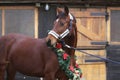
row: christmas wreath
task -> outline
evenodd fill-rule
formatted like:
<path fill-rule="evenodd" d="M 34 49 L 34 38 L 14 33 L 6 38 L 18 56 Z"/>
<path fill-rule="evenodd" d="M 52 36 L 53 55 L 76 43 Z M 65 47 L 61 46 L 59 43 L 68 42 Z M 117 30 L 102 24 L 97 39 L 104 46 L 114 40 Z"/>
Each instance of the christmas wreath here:
<path fill-rule="evenodd" d="M 50 45 L 50 42 L 48 42 L 47 45 L 53 49 L 56 54 L 57 55 L 59 64 L 61 69 L 65 72 L 69 79 L 76 80 L 80 80 L 80 78 L 82 74 L 81 70 L 78 65 L 77 63 L 75 66 L 71 66 L 70 63 L 70 57 L 62 48 L 62 44 L 60 43 L 58 43 L 54 46 Z"/>

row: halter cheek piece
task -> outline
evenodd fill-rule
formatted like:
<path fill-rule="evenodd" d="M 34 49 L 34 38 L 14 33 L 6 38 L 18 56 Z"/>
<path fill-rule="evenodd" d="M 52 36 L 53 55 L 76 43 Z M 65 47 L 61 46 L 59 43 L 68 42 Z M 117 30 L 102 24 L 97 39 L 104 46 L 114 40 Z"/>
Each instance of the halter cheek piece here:
<path fill-rule="evenodd" d="M 55 32 L 56 31 L 51 30 L 48 34 L 54 35 L 53 36 L 57 39 L 62 39 L 70 33 L 69 29 L 70 31 L 72 29 L 72 25 L 73 17 L 69 12 L 70 20 L 70 25 L 68 29 L 67 29 L 61 34 L 60 35 Z M 55 20 L 58 21 L 58 20 L 59 19 Z"/>

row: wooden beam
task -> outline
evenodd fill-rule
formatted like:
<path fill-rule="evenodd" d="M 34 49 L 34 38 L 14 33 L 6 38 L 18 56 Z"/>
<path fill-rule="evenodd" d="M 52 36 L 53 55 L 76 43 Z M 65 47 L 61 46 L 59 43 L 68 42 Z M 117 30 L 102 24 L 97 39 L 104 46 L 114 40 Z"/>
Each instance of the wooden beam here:
<path fill-rule="evenodd" d="M 80 50 L 105 50 L 107 48 L 104 46 L 78 46 L 76 47 Z"/>
<path fill-rule="evenodd" d="M 78 11 L 80 12 L 73 12 L 74 16 L 78 18 L 100 18 L 98 17 L 102 18 L 105 18 L 105 15 L 95 16 L 91 16 L 91 13 L 93 12 L 88 11 L 82 12 Z M 94 11 L 94 14 L 96 12 L 97 14 L 98 11 Z M 103 13 L 104 13 L 105 12 L 103 12 Z M 100 11 L 99 11 L 99 12 L 100 12 Z M 101 12 L 101 13 L 102 13 L 102 12 Z"/>

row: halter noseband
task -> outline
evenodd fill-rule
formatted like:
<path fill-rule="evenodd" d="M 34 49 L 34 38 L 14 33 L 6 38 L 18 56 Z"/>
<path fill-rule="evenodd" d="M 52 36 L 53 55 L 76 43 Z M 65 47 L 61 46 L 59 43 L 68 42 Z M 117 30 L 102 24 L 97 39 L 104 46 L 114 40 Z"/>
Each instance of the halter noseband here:
<path fill-rule="evenodd" d="M 70 33 L 69 29 L 72 29 L 72 23 L 74 18 L 73 17 L 69 12 L 70 20 L 70 25 L 68 29 L 67 29 L 61 34 L 60 35 L 58 34 L 53 30 L 51 30 L 48 34 L 54 35 L 53 36 L 57 39 L 62 39 Z"/>

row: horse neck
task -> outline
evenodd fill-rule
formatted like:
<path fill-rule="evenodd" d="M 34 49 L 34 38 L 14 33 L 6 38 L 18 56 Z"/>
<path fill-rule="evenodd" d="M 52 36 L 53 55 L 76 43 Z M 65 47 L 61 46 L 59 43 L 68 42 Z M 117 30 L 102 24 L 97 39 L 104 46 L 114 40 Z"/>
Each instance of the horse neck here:
<path fill-rule="evenodd" d="M 75 22 L 72 27 L 73 27 L 72 30 L 71 35 L 72 33 L 73 39 L 72 38 L 73 42 L 72 47 L 76 47 L 77 45 L 77 27 Z M 75 55 L 75 50 L 72 50 L 71 55 L 71 56 Z"/>

